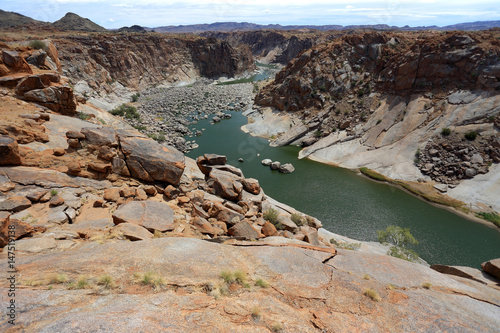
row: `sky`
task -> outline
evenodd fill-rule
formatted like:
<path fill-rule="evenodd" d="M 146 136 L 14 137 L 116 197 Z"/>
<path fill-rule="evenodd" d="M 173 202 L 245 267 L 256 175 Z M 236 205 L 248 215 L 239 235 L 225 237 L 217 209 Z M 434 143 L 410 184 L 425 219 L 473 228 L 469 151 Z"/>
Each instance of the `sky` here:
<path fill-rule="evenodd" d="M 473 1 L 403 0 L 387 1 L 365 0 L 334 1 L 319 0 L 0 0 L 0 9 L 15 12 L 44 22 L 53 22 L 61 18 L 68 12 L 73 12 L 106 28 L 111 29 L 134 25 L 149 27 L 196 24 L 220 22 L 248 22 L 260 24 L 301 25 L 356 25 L 385 24 L 393 26 L 428 26 L 433 25 L 442 26 L 466 22 L 500 20 L 500 0 L 479 0 Z"/>

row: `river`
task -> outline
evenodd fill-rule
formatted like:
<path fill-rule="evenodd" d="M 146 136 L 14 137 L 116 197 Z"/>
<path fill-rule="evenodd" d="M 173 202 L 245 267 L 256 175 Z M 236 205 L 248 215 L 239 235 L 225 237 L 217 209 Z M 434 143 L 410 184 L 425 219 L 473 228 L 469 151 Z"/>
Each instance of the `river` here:
<path fill-rule="evenodd" d="M 303 212 L 320 219 L 326 229 L 335 233 L 363 241 L 377 241 L 376 232 L 392 225 L 408 228 L 420 243 L 412 248 L 428 263 L 472 267 L 479 268 L 481 263 L 487 260 L 500 257 L 500 232 L 481 224 L 472 222 L 443 209 L 431 205 L 395 187 L 372 181 L 358 175 L 352 171 L 319 163 L 306 159 L 301 160 L 297 158 L 299 147 L 290 146 L 273 148 L 268 145 L 268 140 L 251 136 L 241 131 L 241 126 L 247 123 L 247 118 L 238 112 L 229 112 L 233 118 L 211 125 L 209 122 L 212 116 L 193 125 L 194 129 L 206 129 L 200 137 L 195 138 L 199 146 L 185 155 L 195 158 L 206 153 L 214 153 L 226 155 L 229 163 L 242 169 L 244 176 L 258 179 L 266 194 Z M 261 160 L 267 158 L 293 164 L 296 171 L 291 174 L 282 174 L 261 165 Z M 245 162 L 238 162 L 238 158 L 243 158 Z"/>

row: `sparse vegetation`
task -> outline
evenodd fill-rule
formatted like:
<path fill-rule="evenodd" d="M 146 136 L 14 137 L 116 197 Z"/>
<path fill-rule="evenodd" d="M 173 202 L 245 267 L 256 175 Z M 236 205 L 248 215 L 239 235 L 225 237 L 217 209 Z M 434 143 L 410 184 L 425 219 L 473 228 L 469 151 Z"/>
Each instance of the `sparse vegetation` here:
<path fill-rule="evenodd" d="M 114 115 L 125 117 L 127 119 L 140 119 L 140 114 L 138 113 L 136 108 L 132 106 L 124 104 L 123 104 L 118 107 L 108 112 Z"/>
<path fill-rule="evenodd" d="M 372 279 L 371 278 L 369 274 L 365 274 L 363 277 L 363 279 L 368 280 Z"/>
<path fill-rule="evenodd" d="M 274 323 L 271 328 L 271 331 L 275 333 L 281 332 L 283 329 L 282 325 L 279 323 Z"/>
<path fill-rule="evenodd" d="M 451 129 L 447 128 L 443 128 L 441 132 L 441 135 L 446 136 L 450 135 L 451 133 Z"/>
<path fill-rule="evenodd" d="M 100 276 L 98 280 L 98 285 L 100 285 L 107 289 L 112 289 L 116 287 L 115 281 L 114 281 L 113 277 L 108 274 L 107 274 Z"/>
<path fill-rule="evenodd" d="M 369 288 L 366 288 L 363 293 L 364 295 L 369 297 L 370 298 L 374 301 L 377 302 L 381 301 L 381 297 L 379 296 L 378 292 L 373 289 Z"/>
<path fill-rule="evenodd" d="M 363 167 L 359 169 L 361 173 L 370 178 L 380 181 L 388 181 L 388 180 L 385 176 L 370 169 L 365 167 Z"/>
<path fill-rule="evenodd" d="M 38 40 L 31 40 L 28 45 L 32 48 L 37 50 L 41 49 L 45 50 L 47 47 L 46 43 L 42 41 Z"/>
<path fill-rule="evenodd" d="M 58 191 L 54 189 L 53 188 L 50 192 L 50 194 L 53 198 L 53 196 L 57 196 L 58 195 Z"/>
<path fill-rule="evenodd" d="M 264 212 L 263 217 L 266 220 L 276 226 L 280 221 L 279 214 L 278 210 L 274 209 L 275 208 L 271 208 Z"/>
<path fill-rule="evenodd" d="M 259 278 L 255 281 L 255 285 L 261 287 L 261 288 L 265 288 L 269 287 L 269 283 L 264 280 Z"/>
<path fill-rule="evenodd" d="M 140 96 L 140 93 L 135 93 L 137 94 L 133 94 L 131 97 L 132 102 L 137 102 Z"/>
<path fill-rule="evenodd" d="M 498 227 L 500 227 L 500 215 L 499 215 L 495 213 L 479 212 L 481 213 L 476 213 L 477 216 L 484 219 L 485 220 L 493 223 Z"/>
<path fill-rule="evenodd" d="M 166 284 L 165 278 L 155 272 L 151 271 L 149 271 L 145 273 L 135 273 L 134 276 L 135 281 L 143 285 L 150 286 L 154 289 L 157 290 L 163 288 Z"/>
<path fill-rule="evenodd" d="M 470 141 L 474 141 L 476 138 L 478 134 L 476 131 L 471 131 L 465 134 L 464 135 L 465 139 L 469 140 Z"/>
<path fill-rule="evenodd" d="M 431 289 L 432 285 L 431 283 L 427 282 L 426 282 L 422 284 L 422 287 L 426 289 Z"/>
<path fill-rule="evenodd" d="M 83 112 L 78 112 L 77 117 L 78 115 L 78 118 L 85 121 L 89 120 L 92 116 L 90 114 Z"/>
<path fill-rule="evenodd" d="M 305 219 L 303 215 L 299 213 L 293 213 L 290 218 L 297 226 L 301 226 L 304 225 L 304 221 Z"/>
<path fill-rule="evenodd" d="M 319 138 L 323 136 L 323 132 L 319 130 L 316 130 L 314 133 L 314 137 Z"/>
<path fill-rule="evenodd" d="M 406 260 L 413 262 L 417 261 L 419 257 L 417 253 L 406 247 L 409 245 L 415 245 L 419 243 L 411 234 L 409 228 L 402 228 L 398 226 L 391 225 L 384 230 L 377 231 L 378 239 L 380 243 L 385 244 L 392 244 L 387 254 L 394 257 Z"/>
<path fill-rule="evenodd" d="M 262 313 L 262 311 L 260 307 L 258 306 L 254 306 L 252 309 L 252 318 L 257 319 L 259 319 L 261 317 Z"/>
<path fill-rule="evenodd" d="M 67 282 L 68 279 L 66 275 L 64 274 L 51 274 L 53 275 L 49 276 L 48 284 L 61 284 Z"/>

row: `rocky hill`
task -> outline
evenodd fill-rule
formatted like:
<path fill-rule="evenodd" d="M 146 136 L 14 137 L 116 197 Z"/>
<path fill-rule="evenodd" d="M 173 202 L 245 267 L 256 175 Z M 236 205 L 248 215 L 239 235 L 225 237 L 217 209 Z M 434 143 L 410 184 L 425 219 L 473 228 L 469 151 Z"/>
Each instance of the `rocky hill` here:
<path fill-rule="evenodd" d="M 351 168 L 369 167 L 388 177 L 410 181 L 425 180 L 441 183 L 439 188 L 481 210 L 500 209 L 499 197 L 494 194 L 500 186 L 497 178 L 499 153 L 497 146 L 500 90 L 499 33 L 496 29 L 478 33 L 385 33 L 375 32 L 349 35 L 320 44 L 300 54 L 283 69 L 272 83 L 262 89 L 255 99 L 257 104 L 274 108 L 292 115 L 296 125 L 276 140 L 275 145 L 295 143 L 310 147 L 304 148 L 299 155 Z M 250 130 L 273 120 L 274 115 L 270 114 L 264 120 L 247 126 Z M 468 198 L 466 193 L 474 184 L 479 186 L 477 195 Z M 435 153 L 436 145 L 458 157 L 448 158 L 446 154 Z M 465 135 L 472 132 L 478 135 L 468 140 Z M 257 111 L 253 118 L 262 118 Z M 471 161 L 475 153 L 480 156 Z M 480 174 L 476 182 L 472 178 Z M 483 179 L 491 179 L 486 184 Z"/>
<path fill-rule="evenodd" d="M 105 32 L 108 30 L 86 18 L 83 18 L 78 15 L 74 13 L 69 12 L 59 20 L 52 23 L 52 25 L 63 30 L 79 31 L 94 32 Z"/>
<path fill-rule="evenodd" d="M 68 62 L 57 57 L 73 44 L 75 55 L 80 50 L 98 49 L 94 64 L 105 64 L 109 70 L 121 70 L 118 65 L 110 66 L 105 62 L 118 54 L 105 48 L 105 40 L 72 38 L 64 45 L 59 38 L 54 45 L 47 40 L 46 50 L 35 50 L 17 41 L 11 45 L 1 44 L 0 102 L 2 106 L 0 128 L 0 257 L 8 266 L 0 272 L 0 293 L 2 302 L 0 330 L 4 332 L 51 332 L 86 331 L 142 332 L 175 331 L 206 332 L 287 332 L 442 331 L 483 332 L 496 331 L 500 324 L 500 264 L 497 259 L 484 263 L 482 270 L 465 267 L 427 266 L 383 255 L 388 249 L 372 244 L 364 244 L 356 250 L 349 250 L 344 238 L 321 229 L 321 222 L 267 196 L 257 180 L 245 177 L 239 169 L 227 164 L 224 155 L 206 154 L 195 160 L 187 158 L 173 147 L 153 141 L 105 111 L 83 101 L 76 103 L 69 79 L 58 74 L 58 63 L 65 73 Z M 207 59 L 219 49 L 214 42 L 194 41 L 197 55 L 208 43 Z M 157 40 L 160 45 L 188 45 L 175 38 L 171 44 Z M 133 59 L 134 53 L 130 52 L 124 59 Z"/>
<path fill-rule="evenodd" d="M 0 9 L 0 28 L 8 27 L 12 27 L 32 23 L 42 23 L 39 21 L 37 21 L 29 17 L 13 12 L 8 12 Z"/>

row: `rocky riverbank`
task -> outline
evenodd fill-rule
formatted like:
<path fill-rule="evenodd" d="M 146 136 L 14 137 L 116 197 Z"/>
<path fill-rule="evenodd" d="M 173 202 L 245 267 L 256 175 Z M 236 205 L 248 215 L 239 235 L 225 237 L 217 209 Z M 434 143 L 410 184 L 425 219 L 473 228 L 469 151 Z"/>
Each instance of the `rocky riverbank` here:
<path fill-rule="evenodd" d="M 141 93 L 138 101 L 137 108 L 140 115 L 140 119 L 124 119 L 130 124 L 143 133 L 161 142 L 171 145 L 184 152 L 196 147 L 195 141 L 186 141 L 183 137 L 187 135 L 202 136 L 202 131 L 193 132 L 187 127 L 200 119 L 211 118 L 214 123 L 231 116 L 224 111 L 242 111 L 251 106 L 253 97 L 253 85 L 249 83 L 226 85 L 216 85 L 213 81 L 205 79 L 188 86 L 172 87 L 159 87 L 146 90 Z"/>

